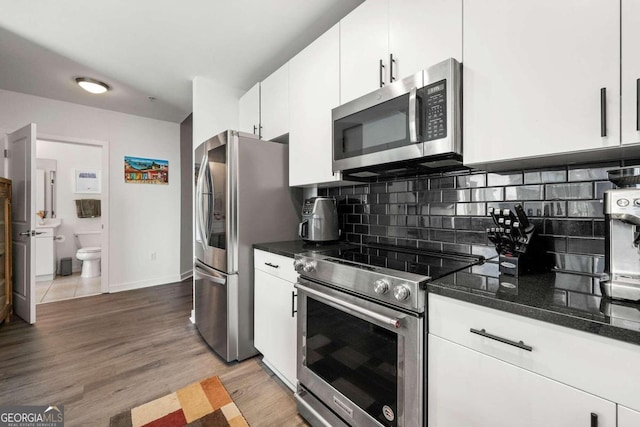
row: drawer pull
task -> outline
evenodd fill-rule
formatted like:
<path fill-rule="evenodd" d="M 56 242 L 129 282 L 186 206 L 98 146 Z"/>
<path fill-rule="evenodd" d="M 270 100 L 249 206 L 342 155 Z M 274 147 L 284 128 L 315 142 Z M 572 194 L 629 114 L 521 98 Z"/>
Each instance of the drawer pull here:
<path fill-rule="evenodd" d="M 593 427 L 598 427 L 598 415 L 595 413 L 591 413 L 591 422 L 590 426 Z"/>
<path fill-rule="evenodd" d="M 525 344 L 522 340 L 518 342 L 497 336 L 489 333 L 484 329 L 478 330 L 471 327 L 470 332 L 487 338 L 488 338 L 513 346 L 520 348 L 527 351 L 532 351 L 533 349 L 532 347 Z"/>
<path fill-rule="evenodd" d="M 278 269 L 276 268 L 279 268 L 279 265 L 277 265 L 267 262 L 264 263 L 264 264 L 270 267 Z"/>

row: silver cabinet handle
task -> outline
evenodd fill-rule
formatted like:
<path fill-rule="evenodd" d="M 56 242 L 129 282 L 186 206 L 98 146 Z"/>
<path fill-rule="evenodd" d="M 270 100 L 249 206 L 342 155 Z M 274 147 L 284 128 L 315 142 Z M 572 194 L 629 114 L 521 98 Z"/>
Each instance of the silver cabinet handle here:
<path fill-rule="evenodd" d="M 331 302 L 340 307 L 346 308 L 366 317 L 385 324 L 392 326 L 397 329 L 401 327 L 401 320 L 397 318 L 393 318 L 382 315 L 372 311 L 328 295 L 305 286 L 299 282 L 295 284 L 296 288 L 306 293 L 320 298 L 321 299 Z"/>
<path fill-rule="evenodd" d="M 513 346 L 517 347 L 530 352 L 534 349 L 530 346 L 526 345 L 522 340 L 518 342 L 497 336 L 489 333 L 484 329 L 477 330 L 471 327 L 470 332 L 481 336 L 507 344 Z"/>
<path fill-rule="evenodd" d="M 413 87 L 410 91 L 409 98 L 409 109 L 408 114 L 409 124 L 410 142 L 416 143 L 418 142 L 416 112 L 417 114 L 417 88 Z"/>

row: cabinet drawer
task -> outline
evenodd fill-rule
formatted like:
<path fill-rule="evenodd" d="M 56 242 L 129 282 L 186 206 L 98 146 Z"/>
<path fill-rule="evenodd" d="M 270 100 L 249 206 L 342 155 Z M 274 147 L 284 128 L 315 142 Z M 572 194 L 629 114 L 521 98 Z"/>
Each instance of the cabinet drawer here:
<path fill-rule="evenodd" d="M 437 295 L 429 294 L 429 333 L 574 387 L 636 410 L 640 409 L 640 363 L 640 346 L 635 345 L 489 308 Z M 532 347 L 531 351 L 497 340 L 502 339 Z M 481 334 L 490 334 L 493 338 Z"/>
<path fill-rule="evenodd" d="M 296 282 L 298 275 L 293 266 L 293 260 L 295 259 L 259 250 L 254 250 L 254 267 L 259 270 L 263 271 L 293 283 Z"/>

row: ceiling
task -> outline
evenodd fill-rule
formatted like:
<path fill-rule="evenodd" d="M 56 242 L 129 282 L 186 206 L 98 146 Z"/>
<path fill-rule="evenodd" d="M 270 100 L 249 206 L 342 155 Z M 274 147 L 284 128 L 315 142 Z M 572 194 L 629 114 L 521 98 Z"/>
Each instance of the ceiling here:
<path fill-rule="evenodd" d="M 19 92 L 180 123 L 191 111 L 193 77 L 203 76 L 232 87 L 245 90 L 266 77 L 356 7 L 364 0 L 192 0 L 188 1 L 150 0 L 91 2 L 84 0 L 0 0 L 0 89 Z M 104 95 L 91 95 L 81 90 L 72 79 L 79 76 L 85 76 L 107 82 L 113 89 Z"/>

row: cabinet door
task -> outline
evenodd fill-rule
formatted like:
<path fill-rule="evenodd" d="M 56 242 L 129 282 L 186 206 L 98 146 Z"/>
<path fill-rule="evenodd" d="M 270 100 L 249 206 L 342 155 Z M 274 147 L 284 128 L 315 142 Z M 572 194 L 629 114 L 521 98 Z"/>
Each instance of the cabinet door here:
<path fill-rule="evenodd" d="M 640 52 L 638 48 L 638 42 L 640 38 L 640 3 L 636 0 L 622 0 L 621 4 L 622 10 L 622 29 L 622 68 L 621 72 L 622 82 L 621 96 L 622 108 L 621 115 L 622 131 L 622 144 L 640 143 Z"/>
<path fill-rule="evenodd" d="M 389 83 L 388 74 L 389 65 L 388 51 L 388 16 L 389 0 L 367 0 L 340 21 L 340 103 L 343 104 L 375 90 L 381 86 L 380 82 Z M 380 69 L 380 61 L 382 61 L 384 68 Z"/>
<path fill-rule="evenodd" d="M 462 0 L 391 0 L 389 8 L 389 50 L 394 59 L 393 70 L 393 77 L 398 80 L 416 73 L 449 57 L 462 61 Z"/>
<path fill-rule="evenodd" d="M 617 1 L 595 0 L 549 0 L 527 1 L 495 0 L 464 0 L 463 73 L 464 97 L 464 164 L 481 165 L 488 162 L 596 149 L 620 144 L 619 121 L 620 7 Z M 601 137 L 601 88 L 606 88 L 606 137 Z"/>
<path fill-rule="evenodd" d="M 623 406 L 618 406 L 618 427 L 636 427 L 640 426 L 640 412 L 635 411 L 630 409 Z"/>
<path fill-rule="evenodd" d="M 239 99 L 239 130 L 243 132 L 252 133 L 259 136 L 260 116 L 260 83 L 257 83 Z"/>
<path fill-rule="evenodd" d="M 592 414 L 598 416 L 598 427 L 616 427 L 616 404 L 490 357 L 429 334 L 428 341 L 428 425 L 442 427 L 511 427 L 515 426 L 524 427 L 580 427 L 589 426 Z"/>
<path fill-rule="evenodd" d="M 290 123 L 289 142 L 289 186 L 301 186 L 333 181 L 337 179 L 332 172 L 332 119 L 331 110 L 338 106 L 340 86 L 340 53 L 339 26 L 335 25 L 292 59 L 289 64 L 290 85 L 289 90 Z"/>
<path fill-rule="evenodd" d="M 275 369 L 279 375 L 292 390 L 296 387 L 296 315 L 294 311 L 295 301 L 295 296 L 293 284 L 277 277 L 256 269 L 254 286 L 255 290 L 254 313 L 254 345 L 263 355 L 266 362 Z"/>
<path fill-rule="evenodd" d="M 262 129 L 261 137 L 265 140 L 271 140 L 281 136 L 289 132 L 289 69 L 287 63 L 265 79 L 260 85 L 261 98 L 260 101 L 260 114 Z"/>
<path fill-rule="evenodd" d="M 54 255 L 53 236 L 48 230 L 44 236 L 40 236 L 35 238 L 36 250 L 36 276 L 50 275 L 54 274 L 54 268 L 55 264 Z"/>

